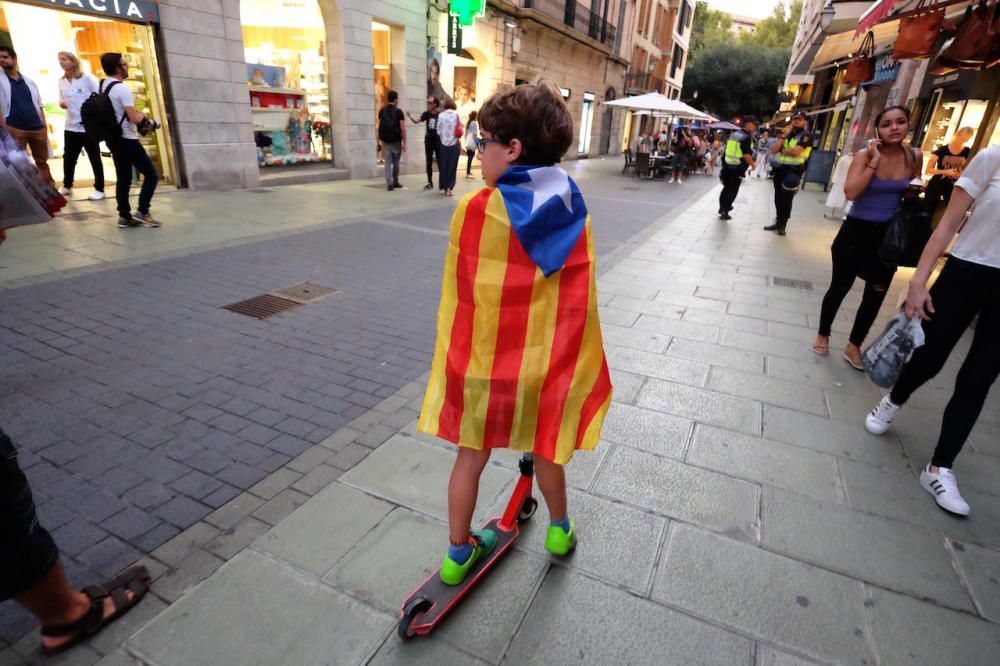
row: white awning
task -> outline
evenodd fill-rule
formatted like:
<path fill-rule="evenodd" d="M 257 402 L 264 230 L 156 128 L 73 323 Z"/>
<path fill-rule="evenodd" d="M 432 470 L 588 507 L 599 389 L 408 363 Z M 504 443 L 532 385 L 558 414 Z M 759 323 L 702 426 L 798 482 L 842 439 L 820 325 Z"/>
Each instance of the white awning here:
<path fill-rule="evenodd" d="M 811 70 L 816 71 L 832 63 L 849 58 L 857 54 L 866 35 L 859 36 L 855 38 L 853 30 L 827 36 L 812 63 Z M 873 27 L 876 53 L 882 47 L 895 42 L 898 34 L 899 24 L 898 20 L 878 24 Z"/>
<path fill-rule="evenodd" d="M 611 101 L 605 102 L 605 106 L 617 106 L 642 111 L 656 112 L 664 117 L 670 117 L 701 120 L 715 120 L 712 116 L 696 109 L 678 100 L 671 99 L 661 93 L 654 92 L 631 97 L 627 97 Z"/>

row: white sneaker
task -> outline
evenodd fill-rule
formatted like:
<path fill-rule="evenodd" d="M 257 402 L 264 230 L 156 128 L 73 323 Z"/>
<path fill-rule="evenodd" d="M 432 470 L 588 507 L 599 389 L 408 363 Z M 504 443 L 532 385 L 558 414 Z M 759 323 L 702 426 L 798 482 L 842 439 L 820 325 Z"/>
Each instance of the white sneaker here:
<path fill-rule="evenodd" d="M 867 416 L 865 420 L 865 427 L 868 432 L 875 435 L 883 435 L 889 428 L 893 419 L 902 407 L 892 403 L 888 395 L 883 398 Z"/>
<path fill-rule="evenodd" d="M 951 513 L 961 516 L 968 516 L 970 512 L 970 507 L 960 494 L 955 476 L 951 469 L 940 467 L 938 473 L 931 473 L 929 463 L 920 475 L 920 482 L 922 487 L 933 495 L 938 506 Z"/>
<path fill-rule="evenodd" d="M 61 186 L 58 191 L 60 195 L 65 196 L 70 196 L 72 193 L 72 189 Z"/>
<path fill-rule="evenodd" d="M 668 183 L 674 183 L 675 181 L 676 180 L 672 177 L 669 178 Z"/>
<path fill-rule="evenodd" d="M 97 201 L 104 200 L 106 197 L 105 193 L 101 191 L 94 191 L 88 198 L 88 200 L 93 201 Z"/>

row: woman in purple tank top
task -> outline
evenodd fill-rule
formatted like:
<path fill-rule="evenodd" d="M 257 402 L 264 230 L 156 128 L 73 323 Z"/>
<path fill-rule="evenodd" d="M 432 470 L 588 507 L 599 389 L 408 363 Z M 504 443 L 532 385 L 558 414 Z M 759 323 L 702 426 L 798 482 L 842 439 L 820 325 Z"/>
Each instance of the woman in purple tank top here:
<path fill-rule="evenodd" d="M 812 348 L 817 354 L 828 355 L 832 324 L 841 304 L 859 276 L 865 283 L 862 299 L 843 357 L 854 369 L 863 370 L 861 346 L 877 316 L 896 269 L 881 262 L 878 257 L 878 250 L 890 220 L 898 207 L 911 179 L 918 178 L 922 167 L 922 155 L 904 143 L 909 130 L 909 112 L 903 107 L 893 106 L 885 109 L 876 116 L 874 123 L 876 138 L 869 141 L 866 147 L 855 153 L 844 187 L 846 197 L 853 205 L 831 247 L 833 268 L 830 286 L 823 300 L 818 334 Z"/>

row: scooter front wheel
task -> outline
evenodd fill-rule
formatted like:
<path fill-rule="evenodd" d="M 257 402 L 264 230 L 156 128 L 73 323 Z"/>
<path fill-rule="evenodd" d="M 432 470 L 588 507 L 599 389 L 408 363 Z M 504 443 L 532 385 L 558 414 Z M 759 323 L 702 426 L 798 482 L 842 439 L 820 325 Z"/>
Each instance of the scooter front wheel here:
<path fill-rule="evenodd" d="M 417 617 L 431 608 L 433 604 L 432 601 L 423 597 L 417 597 L 408 601 L 403 608 L 401 614 L 397 629 L 399 637 L 405 641 L 416 634 L 412 629 L 412 623 Z"/>
<path fill-rule="evenodd" d="M 528 496 L 524 501 L 517 518 L 519 523 L 524 523 L 532 517 L 537 509 L 538 505 L 538 501 L 533 497 Z"/>

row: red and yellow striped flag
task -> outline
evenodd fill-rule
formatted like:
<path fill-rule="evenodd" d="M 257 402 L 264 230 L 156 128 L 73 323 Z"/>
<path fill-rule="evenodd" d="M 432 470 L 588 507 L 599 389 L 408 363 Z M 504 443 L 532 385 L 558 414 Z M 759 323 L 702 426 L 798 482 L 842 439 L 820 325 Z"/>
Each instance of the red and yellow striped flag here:
<path fill-rule="evenodd" d="M 589 216 L 574 183 L 572 205 L 553 199 L 550 205 L 519 205 L 509 187 L 488 188 L 462 198 L 452 220 L 438 320 L 438 334 L 431 375 L 417 429 L 469 448 L 512 448 L 564 465 L 576 449 L 594 450 L 613 394 L 598 319 L 594 253 Z M 533 258 L 562 242 L 568 251 L 554 251 L 562 265 L 547 277 Z M 531 251 L 529 256 L 511 219 L 516 215 L 523 226 L 532 224 Z M 553 230 L 548 241 L 538 231 L 538 224 L 549 224 Z M 571 223 L 573 215 L 580 218 L 577 230 Z"/>

